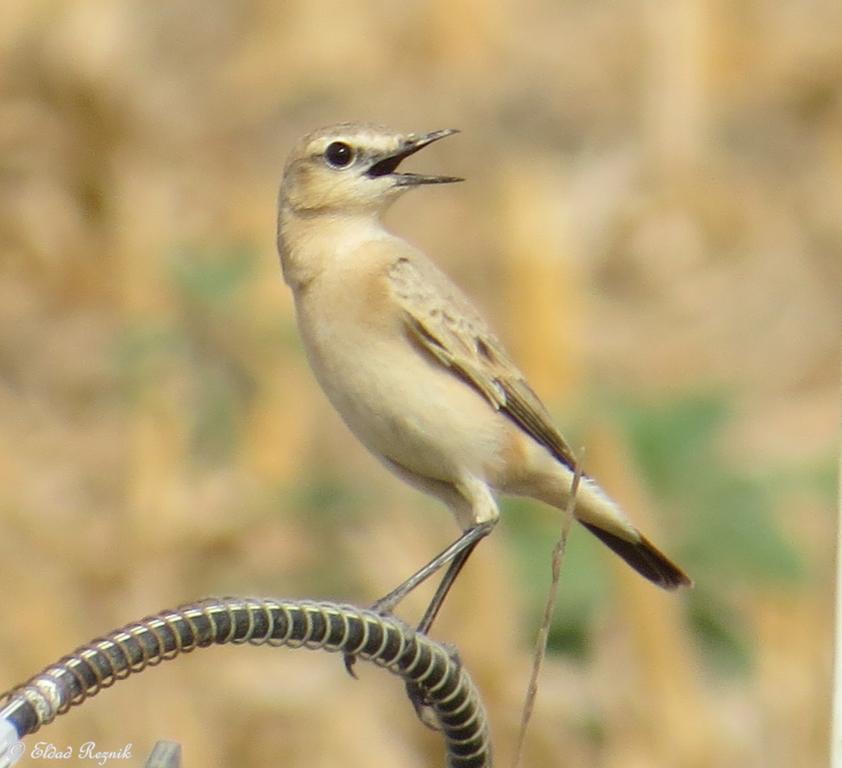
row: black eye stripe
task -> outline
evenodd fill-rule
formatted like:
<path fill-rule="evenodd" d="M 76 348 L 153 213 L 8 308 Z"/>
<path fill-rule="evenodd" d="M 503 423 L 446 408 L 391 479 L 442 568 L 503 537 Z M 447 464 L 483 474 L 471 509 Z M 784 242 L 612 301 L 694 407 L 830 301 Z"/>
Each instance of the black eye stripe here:
<path fill-rule="evenodd" d="M 346 168 L 354 161 L 354 151 L 347 143 L 340 141 L 334 141 L 328 145 L 325 151 L 324 156 L 328 164 L 335 168 Z"/>

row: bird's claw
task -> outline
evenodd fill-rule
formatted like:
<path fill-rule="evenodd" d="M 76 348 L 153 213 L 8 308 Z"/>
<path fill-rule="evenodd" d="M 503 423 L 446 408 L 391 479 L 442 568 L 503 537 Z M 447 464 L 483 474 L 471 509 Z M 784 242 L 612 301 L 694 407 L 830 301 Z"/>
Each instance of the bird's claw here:
<path fill-rule="evenodd" d="M 407 695 L 411 702 L 421 723 L 432 730 L 437 731 L 441 731 L 441 725 L 429 699 L 420 686 L 409 681 L 406 685 Z"/>
<path fill-rule="evenodd" d="M 346 672 L 354 679 L 358 679 L 358 676 L 355 671 L 354 667 L 357 661 L 357 657 L 356 654 L 348 653 L 343 653 L 343 660 Z"/>

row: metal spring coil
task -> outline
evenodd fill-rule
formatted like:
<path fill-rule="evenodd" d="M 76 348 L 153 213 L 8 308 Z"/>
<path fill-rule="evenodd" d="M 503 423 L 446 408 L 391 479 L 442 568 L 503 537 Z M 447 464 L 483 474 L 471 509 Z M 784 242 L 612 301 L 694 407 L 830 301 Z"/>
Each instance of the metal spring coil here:
<path fill-rule="evenodd" d="M 446 742 L 447 764 L 450 768 L 484 768 L 492 765 L 487 720 L 477 691 L 464 668 L 441 645 L 414 631 L 398 619 L 355 607 L 324 602 L 244 598 L 211 598 L 152 616 L 128 625 L 82 647 L 8 693 L 0 717 L 13 724 L 22 739 L 115 682 L 197 648 L 226 643 L 279 646 L 341 652 L 375 663 L 417 686 L 434 711 Z"/>

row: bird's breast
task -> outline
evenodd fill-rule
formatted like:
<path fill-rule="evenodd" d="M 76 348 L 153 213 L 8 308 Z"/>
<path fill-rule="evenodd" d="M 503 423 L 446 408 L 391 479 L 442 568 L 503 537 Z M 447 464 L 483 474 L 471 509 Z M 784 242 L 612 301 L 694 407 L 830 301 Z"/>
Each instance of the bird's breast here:
<path fill-rule="evenodd" d="M 501 417 L 473 388 L 418 349 L 408 338 L 398 306 L 390 301 L 385 277 L 380 283 L 350 275 L 343 282 L 314 286 L 297 300 L 299 326 L 309 361 L 323 390 L 344 421 L 369 450 L 423 476 L 450 481 L 466 470 L 476 474 L 498 450 L 502 436 Z"/>

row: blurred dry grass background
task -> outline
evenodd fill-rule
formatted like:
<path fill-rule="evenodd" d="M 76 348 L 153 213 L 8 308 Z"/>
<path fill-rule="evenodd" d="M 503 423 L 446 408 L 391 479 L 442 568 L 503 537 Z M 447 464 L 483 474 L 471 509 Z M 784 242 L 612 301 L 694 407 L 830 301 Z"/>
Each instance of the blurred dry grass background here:
<path fill-rule="evenodd" d="M 73 0 L 5 0 L 0 28 L 0 487 L 0 677 L 11 685 L 91 636 L 146 613 L 208 594 L 313 596 L 367 603 L 393 586 L 456 533 L 446 512 L 389 477 L 353 442 L 316 387 L 301 353 L 274 249 L 274 195 L 285 152 L 299 134 L 333 121 L 364 118 L 411 131 L 456 126 L 465 132 L 414 159 L 413 167 L 468 176 L 466 185 L 414 193 L 390 213 L 390 225 L 428 250 L 486 309 L 575 444 L 587 446 L 587 466 L 697 579 L 693 594 L 661 596 L 575 532 L 565 567 L 560 612 L 526 755 L 530 766 L 819 766 L 827 760 L 832 625 L 833 455 L 839 423 L 839 347 L 842 305 L 842 6 L 835 0 L 619 0 L 447 0 L 349 3 L 336 0 Z M 337 660 L 303 653 L 211 650 L 120 685 L 42 732 L 58 746 L 95 739 L 103 750 L 133 742 L 138 765 L 157 737 L 180 740 L 188 766 L 437 765 L 441 745 L 415 721 L 399 686 L 376 671 L 351 682 Z M 487 697 L 500 765 L 509 759 L 558 520 L 549 510 L 512 501 L 499 531 L 479 549 L 446 607 L 436 634 L 457 644 Z M 401 608 L 412 617 L 426 594 Z"/>

